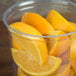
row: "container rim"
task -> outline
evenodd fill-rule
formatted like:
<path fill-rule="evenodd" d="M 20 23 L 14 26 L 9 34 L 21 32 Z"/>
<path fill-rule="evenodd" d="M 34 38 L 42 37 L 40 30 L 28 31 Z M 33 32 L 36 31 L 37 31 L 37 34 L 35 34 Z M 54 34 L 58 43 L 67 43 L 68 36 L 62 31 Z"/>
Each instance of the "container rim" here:
<path fill-rule="evenodd" d="M 64 34 L 60 35 L 47 36 L 42 36 L 36 35 L 26 34 L 18 31 L 8 26 L 7 20 L 7 16 L 9 13 L 9 12 L 13 11 L 11 10 L 18 6 L 21 6 L 22 2 L 24 4 L 25 3 L 26 4 L 29 3 L 27 4 L 34 3 L 38 3 L 30 0 L 29 1 L 25 1 L 19 2 L 15 4 L 6 10 L 8 11 L 4 11 L 6 12 L 4 13 L 2 19 L 4 23 L 7 28 L 13 30 L 11 31 L 24 35 L 22 36 L 27 36 L 38 37 L 45 38 L 58 37 L 72 35 L 70 34 L 76 33 L 76 31 Z M 75 6 L 76 8 L 76 3 L 71 2 L 67 1 L 63 1 L 59 0 L 60 2 L 60 3 L 64 4 L 62 3 L 66 4 L 69 3 Z M 53 0 L 54 1 L 50 3 L 57 3 L 55 1 L 57 0 Z M 57 1 L 57 2 L 58 2 L 59 1 Z M 27 2 L 28 3 L 26 3 L 26 2 Z"/>

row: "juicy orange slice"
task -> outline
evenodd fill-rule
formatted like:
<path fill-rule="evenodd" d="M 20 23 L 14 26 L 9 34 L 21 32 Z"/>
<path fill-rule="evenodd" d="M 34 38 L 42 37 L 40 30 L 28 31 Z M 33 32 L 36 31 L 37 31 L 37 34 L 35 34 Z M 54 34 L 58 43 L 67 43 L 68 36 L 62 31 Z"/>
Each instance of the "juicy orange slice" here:
<path fill-rule="evenodd" d="M 33 37 L 26 35 L 23 37 L 23 35 L 16 36 L 18 35 L 16 34 L 14 34 L 12 35 L 14 39 L 15 39 L 18 44 L 19 45 L 20 45 L 20 47 L 23 47 L 21 48 L 26 49 L 26 54 L 27 52 L 32 53 L 30 54 L 34 56 L 34 57 L 41 65 L 46 63 L 47 61 L 48 55 L 48 51 L 46 45 L 46 44 L 43 38 L 35 37 Z M 24 23 L 20 22 L 17 22 L 12 24 L 9 26 L 16 30 L 27 34 L 36 35 L 42 36 L 42 34 L 33 27 Z M 19 46 L 17 47 L 15 47 L 19 49 Z M 14 44 L 14 46 L 15 46 L 15 45 Z M 16 44 L 16 46 L 17 46 L 17 45 Z"/>
<path fill-rule="evenodd" d="M 38 29 L 41 33 L 45 35 L 51 33 L 49 32 L 54 31 L 54 29 L 50 23 L 48 23 L 48 21 L 44 18 L 38 14 L 34 13 L 25 13 L 22 18 L 22 22 L 26 23 Z"/>
<path fill-rule="evenodd" d="M 11 27 L 16 30 L 23 33 L 27 34 L 36 35 L 42 36 L 42 35 L 38 30 L 31 26 L 22 22 L 16 22 L 12 24 L 10 24 L 10 28 Z"/>
<path fill-rule="evenodd" d="M 32 56 L 31 55 L 31 54 L 28 55 L 25 50 L 19 50 L 12 48 L 12 52 L 13 58 L 17 65 L 26 73 L 32 75 L 39 76 L 48 75 L 54 73 L 59 67 L 62 61 L 61 58 L 56 57 L 52 56 L 48 56 L 48 61 L 45 65 L 41 66 L 38 62 L 36 62 Z"/>
<path fill-rule="evenodd" d="M 70 74 L 70 64 L 64 64 L 60 66 L 60 68 L 51 76 L 69 76 Z"/>
<path fill-rule="evenodd" d="M 59 56 L 63 53 L 67 51 L 67 50 L 70 46 L 70 40 L 68 36 L 58 36 L 60 37 L 55 37 L 51 38 L 53 37 L 49 38 L 48 42 L 48 46 L 49 54 L 55 56 Z M 55 31 L 49 35 L 53 36 L 56 35 L 62 35 L 66 33 L 60 30 L 56 30 L 58 31 Z"/>
<path fill-rule="evenodd" d="M 56 11 L 55 10 L 51 10 L 48 14 L 47 19 L 49 23 L 50 21 L 50 25 L 51 23 L 55 29 L 58 30 L 62 30 L 66 32 L 71 32 L 76 31 L 76 28 L 74 26 L 73 27 L 71 23 L 66 20 L 63 16 Z"/>

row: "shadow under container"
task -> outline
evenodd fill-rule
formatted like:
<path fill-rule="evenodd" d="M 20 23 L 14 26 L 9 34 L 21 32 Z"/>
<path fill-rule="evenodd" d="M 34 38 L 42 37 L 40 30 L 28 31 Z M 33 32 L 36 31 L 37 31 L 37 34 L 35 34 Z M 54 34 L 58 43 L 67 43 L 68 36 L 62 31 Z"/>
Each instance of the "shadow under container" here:
<path fill-rule="evenodd" d="M 29 71 L 37 73 L 43 70 L 44 72 L 48 71 L 46 69 L 47 67 L 40 67 L 39 61 L 38 58 L 37 51 L 35 50 L 44 50 L 46 48 L 48 50 L 48 54 L 50 53 L 53 48 L 55 52 L 55 53 L 48 55 L 48 57 L 51 56 L 53 56 L 61 59 L 62 61 L 57 69 L 55 70 L 50 74 L 50 73 L 46 75 L 39 75 L 42 76 L 69 76 L 71 75 L 71 71 L 70 71 L 72 68 L 70 59 L 70 55 L 71 41 L 70 35 L 75 34 L 76 34 L 76 32 L 73 32 L 62 35 L 52 36 L 40 36 L 25 34 L 21 32 L 15 30 L 9 27 L 10 24 L 16 22 L 20 21 L 22 16 L 24 13 L 33 12 L 37 13 L 45 17 L 46 17 L 46 16 L 50 10 L 55 10 L 61 13 L 68 21 L 73 22 L 75 23 L 76 21 L 76 4 L 68 1 L 54 0 L 50 0 L 44 1 L 46 0 L 37 1 L 33 1 L 33 0 L 31 1 L 27 1 L 19 3 L 16 4 L 11 7 L 7 10 L 3 16 L 3 21 L 6 26 L 9 30 L 10 31 L 9 34 L 11 35 L 10 40 L 11 48 L 12 56 L 15 62 L 17 67 L 17 71 L 14 71 L 14 76 L 40 76 L 38 75 L 32 75 L 26 72 L 25 73 L 25 69 L 27 70 L 32 69 Z M 56 62 L 55 60 L 54 62 L 50 62 L 50 65 L 51 63 L 53 67 L 54 65 L 52 64 Z M 49 70 L 54 69 L 52 67 L 51 69 L 49 65 Z M 55 43 L 57 44 L 55 47 Z M 16 70 L 15 66 L 14 69 L 15 70 Z M 75 75 L 75 72 L 73 69 L 74 73 Z M 46 66 L 46 64 L 44 65 Z"/>

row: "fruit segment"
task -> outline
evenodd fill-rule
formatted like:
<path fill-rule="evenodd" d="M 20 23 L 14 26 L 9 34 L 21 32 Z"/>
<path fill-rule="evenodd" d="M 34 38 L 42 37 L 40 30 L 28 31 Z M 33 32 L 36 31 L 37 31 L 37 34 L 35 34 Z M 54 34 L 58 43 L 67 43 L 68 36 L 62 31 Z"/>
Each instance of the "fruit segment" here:
<path fill-rule="evenodd" d="M 44 65 L 42 66 L 34 60 L 34 58 L 30 55 L 26 55 L 28 54 L 24 51 L 26 50 L 18 50 L 13 48 L 11 49 L 12 51 L 13 58 L 16 63 L 24 72 L 28 74 L 36 76 L 34 75 L 38 76 L 42 75 L 40 76 L 47 75 L 54 73 L 60 66 L 62 61 L 61 58 L 56 57 L 52 56 L 48 56 L 48 62 Z"/>
<path fill-rule="evenodd" d="M 16 22 L 12 24 L 10 24 L 10 28 L 11 27 L 16 30 L 23 33 L 33 35 L 37 35 L 42 36 L 42 35 L 38 30 L 31 26 L 22 22 Z"/>
<path fill-rule="evenodd" d="M 69 76 L 70 74 L 70 64 L 64 64 L 60 66 L 60 67 L 52 76 Z M 48 75 L 50 76 L 52 75 Z"/>
<path fill-rule="evenodd" d="M 46 64 L 48 57 L 48 52 L 45 42 L 43 38 L 33 37 L 33 38 L 30 36 L 26 36 L 25 34 L 25 37 L 21 36 L 19 36 L 12 34 L 13 38 L 15 38 L 16 42 L 17 43 L 21 46 L 19 47 L 23 47 L 21 48 L 26 49 L 26 52 L 32 53 L 30 54 L 34 56 L 34 57 L 41 65 Z M 24 23 L 20 22 L 17 22 L 12 24 L 9 26 L 16 30 L 22 32 L 26 34 L 37 35 L 42 36 L 42 34 L 33 27 Z M 17 44 L 16 47 L 18 49 L 20 49 Z M 34 39 L 34 40 L 33 41 L 33 39 Z M 15 46 L 15 45 L 14 44 L 14 46 Z"/>
<path fill-rule="evenodd" d="M 46 35 L 53 31 L 54 31 L 54 29 L 50 23 L 44 18 L 38 14 L 34 13 L 25 13 L 22 18 L 22 22 L 26 23 L 36 28 L 44 35 Z"/>
<path fill-rule="evenodd" d="M 55 10 L 51 10 L 48 14 L 46 19 L 47 19 L 50 24 L 54 26 L 53 27 L 57 30 L 62 30 L 66 32 L 71 32 L 76 31 L 76 28 L 68 21 L 60 14 L 56 11 Z"/>
<path fill-rule="evenodd" d="M 70 40 L 68 36 L 57 36 L 59 37 L 55 37 L 51 38 L 53 37 L 49 38 L 48 42 L 48 46 L 49 54 L 55 56 L 59 56 L 63 54 L 63 53 L 67 51 L 68 48 L 69 50 L 70 46 Z M 58 31 L 52 31 L 54 32 L 50 33 L 51 36 L 60 35 L 62 35 L 66 33 L 60 30 L 56 30 Z"/>

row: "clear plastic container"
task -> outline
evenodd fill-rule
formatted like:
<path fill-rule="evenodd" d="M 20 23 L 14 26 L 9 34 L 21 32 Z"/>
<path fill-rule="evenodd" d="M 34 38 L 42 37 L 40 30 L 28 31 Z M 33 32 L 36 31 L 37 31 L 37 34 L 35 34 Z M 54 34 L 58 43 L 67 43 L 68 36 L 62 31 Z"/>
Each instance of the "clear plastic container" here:
<path fill-rule="evenodd" d="M 71 38 L 70 35 L 75 34 L 76 34 L 76 32 L 75 31 L 70 33 L 60 35 L 52 36 L 41 36 L 26 34 L 15 30 L 9 27 L 9 26 L 11 23 L 20 21 L 21 18 L 24 13 L 30 12 L 34 12 L 39 14 L 45 17 L 46 17 L 47 13 L 51 10 L 55 10 L 62 14 L 68 21 L 76 23 L 76 3 L 73 3 L 68 1 L 54 0 L 49 0 L 45 1 L 43 0 L 39 1 L 35 1 L 31 0 L 33 1 L 27 1 L 19 3 L 16 4 L 11 7 L 4 13 L 3 17 L 3 21 L 7 28 L 9 29 L 11 37 L 10 38 L 10 42 L 11 46 L 12 56 L 15 62 L 17 67 L 17 71 L 13 71 L 16 73 L 14 73 L 15 75 L 14 76 L 44 76 L 70 76 L 72 74 L 71 71 L 73 72 L 73 70 L 75 75 L 75 69 L 71 70 L 73 68 L 71 64 L 70 55 L 71 42 Z M 48 50 L 48 54 L 50 54 L 49 53 L 53 48 L 54 50 L 52 51 L 57 51 L 52 55 L 48 55 L 47 61 L 52 61 L 47 64 L 46 62 L 45 66 L 41 66 L 39 63 L 39 59 L 36 58 L 38 58 L 37 51 L 38 50 Z M 54 47 L 53 44 L 51 48 L 51 43 L 57 43 L 56 47 L 55 45 Z M 59 58 L 63 61 L 57 61 L 58 59 Z M 50 59 L 52 60 L 48 60 L 48 58 Z M 52 67 L 49 66 L 53 65 L 52 66 Z M 16 70 L 16 68 L 13 69 Z M 50 72 L 50 73 L 48 72 L 49 70 Z M 47 66 L 48 64 L 48 68 Z M 74 74 L 73 76 L 75 76 Z M 75 36 L 74 37 L 75 39 Z M 35 54 L 32 54 L 33 53 Z"/>

